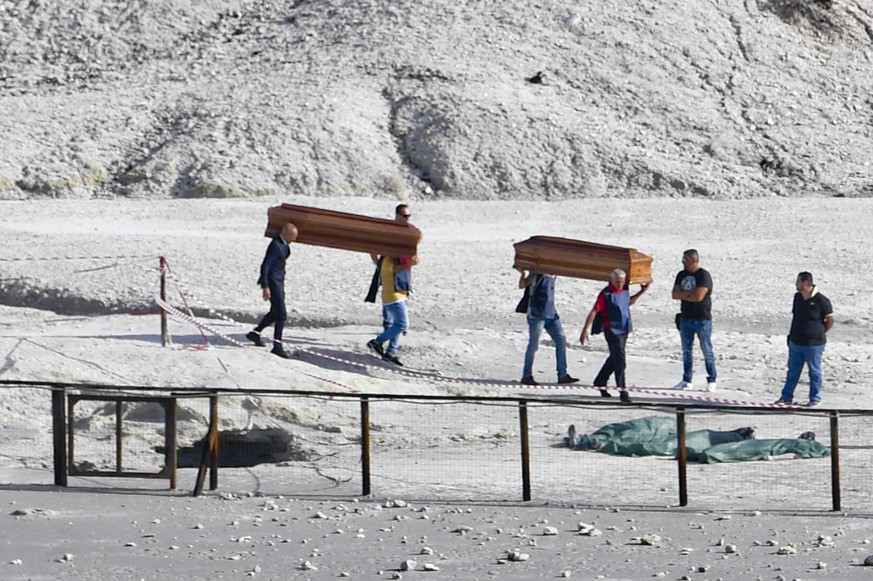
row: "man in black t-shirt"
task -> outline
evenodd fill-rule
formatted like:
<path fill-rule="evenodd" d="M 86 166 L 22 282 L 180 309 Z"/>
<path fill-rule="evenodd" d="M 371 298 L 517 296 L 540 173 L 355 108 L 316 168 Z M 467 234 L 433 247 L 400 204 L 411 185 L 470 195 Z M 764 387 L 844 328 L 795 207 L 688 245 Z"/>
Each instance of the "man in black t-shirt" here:
<path fill-rule="evenodd" d="M 672 299 L 681 301 L 679 326 L 683 355 L 683 378 L 674 388 L 679 389 L 693 389 L 692 381 L 693 373 L 693 338 L 697 337 L 704 357 L 707 379 L 706 391 L 715 392 L 717 388 L 717 373 L 714 353 L 711 340 L 712 327 L 711 296 L 713 285 L 712 278 L 709 272 L 699 266 L 699 253 L 693 249 L 688 249 L 683 254 L 682 260 L 684 269 L 677 274 L 672 293 Z"/>
<path fill-rule="evenodd" d="M 808 272 L 800 272 L 796 280 L 796 293 L 794 297 L 792 310 L 793 316 L 788 341 L 789 354 L 786 381 L 779 400 L 775 403 L 792 403 L 793 394 L 800 377 L 804 364 L 807 364 L 810 390 L 808 406 L 818 406 L 821 400 L 822 382 L 821 362 L 826 342 L 826 334 L 833 326 L 835 321 L 831 303 L 823 294 L 819 293 L 813 282 L 812 274 Z"/>

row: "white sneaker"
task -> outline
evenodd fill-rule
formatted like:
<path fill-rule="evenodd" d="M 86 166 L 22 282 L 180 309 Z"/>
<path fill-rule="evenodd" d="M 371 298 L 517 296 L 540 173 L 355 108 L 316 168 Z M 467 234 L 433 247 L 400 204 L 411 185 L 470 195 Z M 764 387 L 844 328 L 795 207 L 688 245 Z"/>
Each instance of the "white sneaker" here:
<path fill-rule="evenodd" d="M 693 389 L 693 385 L 692 382 L 688 382 L 683 380 L 678 383 L 674 386 L 674 389 L 679 390 L 684 390 L 688 389 L 689 390 Z"/>
<path fill-rule="evenodd" d="M 717 391 L 717 383 L 714 381 L 710 382 L 707 382 L 706 391 L 712 393 Z"/>

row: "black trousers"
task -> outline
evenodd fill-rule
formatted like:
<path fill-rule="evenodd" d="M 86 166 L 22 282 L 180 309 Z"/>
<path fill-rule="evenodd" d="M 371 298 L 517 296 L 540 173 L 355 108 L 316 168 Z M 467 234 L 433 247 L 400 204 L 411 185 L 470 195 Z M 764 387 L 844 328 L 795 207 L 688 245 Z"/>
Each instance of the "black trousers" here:
<path fill-rule="evenodd" d="M 285 305 L 285 295 L 283 286 L 275 285 L 270 285 L 271 297 L 270 301 L 271 305 L 270 311 L 265 315 L 255 328 L 259 333 L 265 328 L 270 325 L 274 325 L 274 338 L 277 342 L 282 340 L 284 326 L 287 319 L 287 313 Z M 281 345 L 274 345 L 274 347 L 281 347 Z"/>
<path fill-rule="evenodd" d="M 603 333 L 608 345 L 609 351 L 609 356 L 602 367 L 594 381 L 594 385 L 600 387 L 606 387 L 610 375 L 614 374 L 615 377 L 616 387 L 626 387 L 625 379 L 626 359 L 625 347 L 627 338 L 627 334 L 615 335 L 611 329 L 604 329 Z"/>

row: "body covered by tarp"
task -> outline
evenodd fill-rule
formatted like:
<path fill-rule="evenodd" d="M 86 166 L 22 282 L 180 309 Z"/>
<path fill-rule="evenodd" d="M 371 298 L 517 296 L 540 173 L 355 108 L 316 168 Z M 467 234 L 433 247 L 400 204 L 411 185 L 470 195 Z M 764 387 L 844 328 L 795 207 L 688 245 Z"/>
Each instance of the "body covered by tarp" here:
<path fill-rule="evenodd" d="M 770 459 L 779 455 L 792 454 L 800 458 L 819 458 L 829 456 L 830 452 L 828 448 L 813 440 L 794 438 L 787 439 L 771 439 L 751 440 L 734 443 L 726 443 L 713 446 L 700 452 L 695 460 L 702 463 L 732 462 Z"/>
<path fill-rule="evenodd" d="M 829 454 L 827 448 L 811 440 L 801 439 L 782 439 L 754 440 L 752 428 L 740 428 L 730 431 L 699 430 L 686 433 L 687 460 L 705 463 L 730 462 L 763 459 L 783 454 L 793 454 L 804 458 L 823 457 Z M 574 444 L 565 438 L 567 445 L 578 450 L 595 450 L 610 454 L 630 456 L 675 456 L 678 451 L 676 420 L 672 418 L 653 416 L 605 425 L 593 433 L 581 435 Z"/>

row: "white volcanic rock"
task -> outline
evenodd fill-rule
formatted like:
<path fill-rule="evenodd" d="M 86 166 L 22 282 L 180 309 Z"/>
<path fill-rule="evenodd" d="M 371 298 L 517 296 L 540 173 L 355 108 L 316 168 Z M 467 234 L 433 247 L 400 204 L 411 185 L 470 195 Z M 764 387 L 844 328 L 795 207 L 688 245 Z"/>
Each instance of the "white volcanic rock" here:
<path fill-rule="evenodd" d="M 71 2 L 4 3 L 0 12 L 0 199 L 75 197 L 225 197 L 288 194 L 384 197 L 450 197 L 470 199 L 683 196 L 726 198 L 820 193 L 845 196 L 873 195 L 871 121 L 873 0 L 828 3 L 815 0 L 731 3 L 667 1 L 633 6 L 601 1 L 578 9 L 556 1 L 489 0 L 468 4 L 444 1 L 280 2 L 276 0 L 120 3 Z"/>

